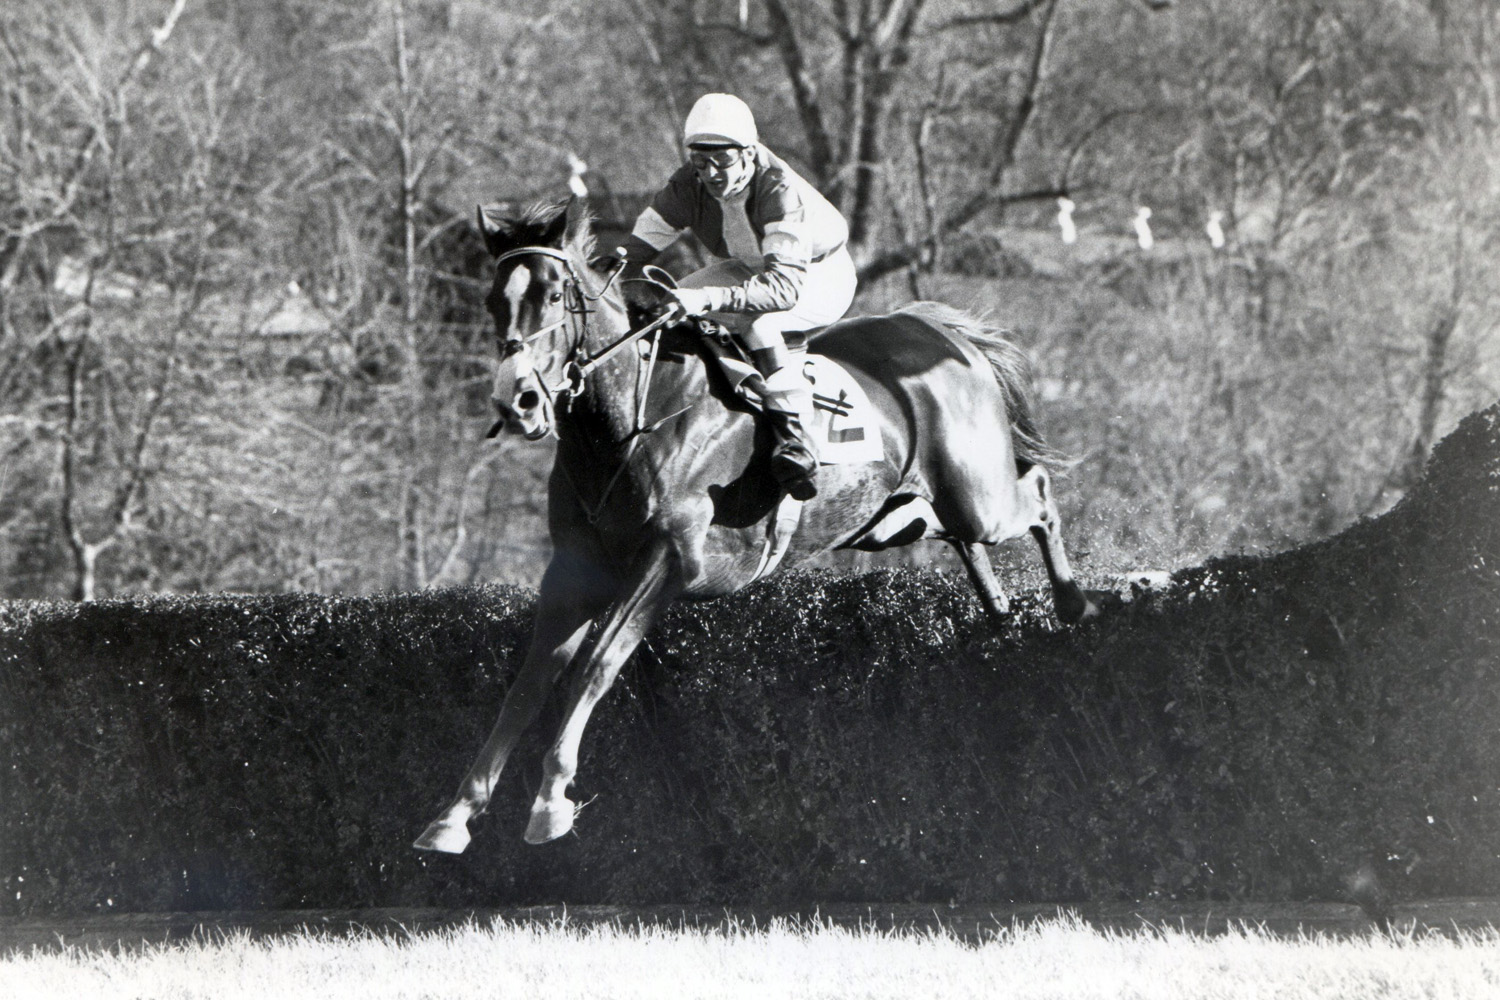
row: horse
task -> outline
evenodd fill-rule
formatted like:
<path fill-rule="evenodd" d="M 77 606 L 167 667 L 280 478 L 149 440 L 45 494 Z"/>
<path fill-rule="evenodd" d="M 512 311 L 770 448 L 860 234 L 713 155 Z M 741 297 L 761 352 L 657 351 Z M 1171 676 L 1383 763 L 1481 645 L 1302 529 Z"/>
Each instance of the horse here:
<path fill-rule="evenodd" d="M 531 845 L 554 840 L 573 829 L 576 805 L 567 796 L 586 723 L 632 652 L 674 599 L 704 600 L 734 593 L 767 573 L 772 537 L 787 566 L 830 549 L 878 550 L 927 538 L 943 539 L 955 548 L 986 612 L 1003 625 L 1009 605 L 984 549 L 1029 531 L 1040 545 L 1059 619 L 1073 623 L 1098 615 L 1098 607 L 1072 578 L 1047 465 L 1059 459 L 1036 428 L 1030 363 L 1021 351 L 965 313 L 936 303 L 916 303 L 890 314 L 845 319 L 811 336 L 809 349 L 842 365 L 866 392 L 883 459 L 821 468 L 818 494 L 804 504 L 786 497 L 770 471 L 770 432 L 734 392 L 694 331 L 666 315 L 634 330 L 618 263 L 596 255 L 589 212 L 575 201 L 496 220 L 481 208 L 479 225 L 496 266 L 487 304 L 499 341 L 491 395 L 504 427 L 532 440 L 555 434 L 558 448 L 549 480 L 548 523 L 554 552 L 540 582 L 531 643 L 488 738 L 448 807 L 415 840 L 419 849 L 461 854 L 471 840 L 467 822 L 482 813 L 521 733 L 535 719 L 554 685 L 571 669 L 560 727 L 542 762 L 543 777 L 524 836 Z"/>

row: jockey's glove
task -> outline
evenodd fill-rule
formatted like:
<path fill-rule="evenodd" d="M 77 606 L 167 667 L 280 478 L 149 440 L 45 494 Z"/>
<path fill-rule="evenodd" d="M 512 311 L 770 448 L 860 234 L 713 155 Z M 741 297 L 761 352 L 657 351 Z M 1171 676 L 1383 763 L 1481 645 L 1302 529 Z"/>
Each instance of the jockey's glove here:
<path fill-rule="evenodd" d="M 671 299 L 685 316 L 698 316 L 714 310 L 716 302 L 711 289 L 700 289 L 674 288 L 668 293 Z"/>

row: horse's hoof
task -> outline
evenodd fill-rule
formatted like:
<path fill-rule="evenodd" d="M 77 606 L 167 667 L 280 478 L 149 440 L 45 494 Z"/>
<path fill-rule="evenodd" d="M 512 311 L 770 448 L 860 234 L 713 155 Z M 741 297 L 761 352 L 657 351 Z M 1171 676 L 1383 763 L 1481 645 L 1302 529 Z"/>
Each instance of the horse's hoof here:
<path fill-rule="evenodd" d="M 988 621 L 993 628 L 1003 631 L 1009 629 L 1014 623 L 1013 617 L 1008 606 L 1001 608 L 986 605 L 984 609 Z"/>
<path fill-rule="evenodd" d="M 538 803 L 533 808 L 524 839 L 529 844 L 538 845 L 557 839 L 570 831 L 574 823 L 575 807 L 571 800 L 564 798 L 554 803 Z"/>
<path fill-rule="evenodd" d="M 450 823 L 439 820 L 430 824 L 413 844 L 416 849 L 461 855 L 469 844 L 471 839 L 466 823 Z"/>
<path fill-rule="evenodd" d="M 1094 590 L 1086 591 L 1076 587 L 1058 590 L 1054 595 L 1056 612 L 1059 620 L 1065 624 L 1074 625 L 1097 620 L 1111 607 L 1118 607 L 1121 603 L 1118 595 L 1111 592 Z"/>

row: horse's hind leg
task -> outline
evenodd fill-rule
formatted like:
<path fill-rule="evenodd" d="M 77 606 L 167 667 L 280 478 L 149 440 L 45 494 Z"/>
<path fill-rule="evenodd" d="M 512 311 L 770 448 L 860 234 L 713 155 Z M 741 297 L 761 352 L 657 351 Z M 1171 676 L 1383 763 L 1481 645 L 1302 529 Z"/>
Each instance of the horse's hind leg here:
<path fill-rule="evenodd" d="M 566 834 L 573 827 L 575 807 L 565 794 L 576 773 L 580 741 L 591 712 L 615 681 L 621 667 L 666 606 L 676 596 L 671 561 L 665 550 L 657 549 L 648 555 L 625 596 L 610 607 L 597 637 L 578 669 L 572 684 L 559 734 L 543 761 L 543 779 L 525 835 L 526 842 L 538 845 Z"/>
<path fill-rule="evenodd" d="M 1032 512 L 1031 532 L 1038 544 L 1050 578 L 1057 616 L 1064 622 L 1072 623 L 1095 618 L 1100 613 L 1096 604 L 1087 597 L 1075 580 L 1063 545 L 1060 516 L 1050 486 L 1050 476 L 1042 465 L 1034 465 L 1017 481 L 1017 496 Z"/>
<path fill-rule="evenodd" d="M 971 581 L 986 612 L 995 623 L 1003 623 L 1009 612 L 1009 602 L 996 577 L 986 549 L 982 544 L 950 538 L 949 540 L 961 558 Z"/>

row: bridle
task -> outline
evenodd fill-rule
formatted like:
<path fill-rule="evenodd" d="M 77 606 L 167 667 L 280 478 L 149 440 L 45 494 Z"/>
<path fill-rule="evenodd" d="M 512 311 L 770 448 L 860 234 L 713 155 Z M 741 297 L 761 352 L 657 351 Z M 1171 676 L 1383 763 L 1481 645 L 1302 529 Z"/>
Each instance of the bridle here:
<path fill-rule="evenodd" d="M 545 334 L 573 323 L 575 327 L 560 381 L 551 386 L 538 376 L 536 381 L 554 411 L 582 392 L 588 376 L 621 351 L 681 317 L 670 311 L 637 330 L 629 331 L 595 354 L 585 353 L 584 344 L 589 315 L 595 311 L 591 304 L 601 300 L 626 266 L 623 256 L 598 293 L 591 294 L 581 279 L 570 256 L 557 248 L 541 246 L 525 246 L 505 252 L 496 258 L 497 266 L 509 260 L 539 255 L 561 262 L 565 270 L 563 300 L 566 313 L 562 319 L 542 327 L 524 338 L 505 341 L 506 358 L 527 351 L 531 342 Z M 609 496 L 628 466 L 642 439 L 692 407 L 692 403 L 647 424 L 645 418 L 648 396 L 661 338 L 652 336 L 643 364 L 637 368 L 636 404 L 633 427 L 629 434 L 625 452 L 595 504 L 586 506 L 585 515 L 591 525 L 602 515 Z M 583 495 L 564 464 L 562 469 L 579 500 L 584 503 Z M 505 420 L 499 420 L 486 435 L 492 439 L 504 428 Z"/>
<path fill-rule="evenodd" d="M 560 381 L 553 385 L 537 380 L 550 403 L 557 397 L 564 403 L 583 391 L 586 377 L 630 344 L 655 332 L 677 317 L 668 314 L 637 330 L 629 331 L 597 354 L 589 355 L 583 349 L 589 315 L 595 311 L 591 304 L 601 300 L 626 266 L 623 255 L 598 293 L 590 293 L 578 273 L 571 256 L 556 248 L 544 246 L 524 246 L 503 253 L 496 258 L 497 266 L 509 260 L 539 255 L 561 262 L 566 274 L 563 284 L 564 317 L 542 327 L 523 338 L 506 341 L 504 347 L 506 358 L 525 351 L 533 341 L 570 323 L 576 324 Z"/>

